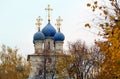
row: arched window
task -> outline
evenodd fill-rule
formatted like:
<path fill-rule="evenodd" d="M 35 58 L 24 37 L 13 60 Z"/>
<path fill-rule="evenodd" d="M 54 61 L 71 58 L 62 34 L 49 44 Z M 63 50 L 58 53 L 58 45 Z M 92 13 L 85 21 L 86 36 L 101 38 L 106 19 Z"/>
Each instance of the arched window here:
<path fill-rule="evenodd" d="M 48 43 L 48 49 L 50 49 L 50 40 Z"/>

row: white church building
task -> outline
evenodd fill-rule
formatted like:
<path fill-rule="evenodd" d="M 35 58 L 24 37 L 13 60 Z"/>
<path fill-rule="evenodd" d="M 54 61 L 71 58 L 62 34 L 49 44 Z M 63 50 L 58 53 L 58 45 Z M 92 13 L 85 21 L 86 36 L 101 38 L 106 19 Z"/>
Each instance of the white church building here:
<path fill-rule="evenodd" d="M 59 55 L 59 54 L 63 52 L 63 46 L 65 37 L 63 33 L 61 32 L 60 27 L 62 19 L 59 16 L 57 20 L 56 19 L 57 23 L 57 30 L 54 28 L 50 21 L 50 12 L 52 9 L 51 9 L 49 4 L 48 7 L 49 8 L 44 9 L 48 11 L 48 22 L 44 28 L 40 30 L 41 24 L 42 19 L 39 17 L 35 20 L 37 20 L 36 26 L 37 24 L 38 30 L 34 35 L 33 38 L 34 49 L 35 51 L 33 54 L 29 55 L 28 56 L 28 61 L 30 61 L 31 67 L 29 77 L 28 79 L 55 79 L 56 68 L 55 66 L 57 58 Z"/>

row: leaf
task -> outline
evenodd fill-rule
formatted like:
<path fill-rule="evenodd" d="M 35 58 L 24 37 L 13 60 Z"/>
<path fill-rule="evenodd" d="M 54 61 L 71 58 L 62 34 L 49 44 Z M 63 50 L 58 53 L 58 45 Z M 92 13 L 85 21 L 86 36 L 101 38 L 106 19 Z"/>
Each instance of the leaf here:
<path fill-rule="evenodd" d="M 89 3 L 87 3 L 87 7 L 90 7 L 92 5 Z"/>
<path fill-rule="evenodd" d="M 108 11 L 104 10 L 103 13 L 106 15 L 108 15 Z"/>
<path fill-rule="evenodd" d="M 102 6 L 100 6 L 99 9 L 102 9 Z"/>
<path fill-rule="evenodd" d="M 97 2 L 97 1 L 95 1 L 94 3 L 96 6 Z"/>
<path fill-rule="evenodd" d="M 105 23 L 105 24 L 108 28 L 109 24 L 109 23 Z"/>
<path fill-rule="evenodd" d="M 99 27 L 103 28 L 104 25 L 103 24 L 99 24 Z"/>
<path fill-rule="evenodd" d="M 105 16 L 105 21 L 107 18 L 107 16 Z"/>
<path fill-rule="evenodd" d="M 86 25 L 85 23 L 85 27 L 90 27 L 88 28 L 92 27 L 87 23 Z"/>
<path fill-rule="evenodd" d="M 109 1 L 113 1 L 115 0 L 111 0 Z"/>

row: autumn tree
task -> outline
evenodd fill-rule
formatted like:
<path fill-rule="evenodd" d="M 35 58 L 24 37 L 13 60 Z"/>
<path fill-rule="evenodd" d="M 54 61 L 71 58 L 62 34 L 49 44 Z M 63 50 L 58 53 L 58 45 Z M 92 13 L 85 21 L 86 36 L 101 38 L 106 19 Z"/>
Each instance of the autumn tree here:
<path fill-rule="evenodd" d="M 59 73 L 60 71 L 61 75 L 63 75 L 67 74 L 67 76 L 68 76 L 72 79 L 82 79 L 93 78 L 94 74 L 92 72 L 93 70 L 98 69 L 98 62 L 101 61 L 98 54 L 100 54 L 99 49 L 97 47 L 91 48 L 90 49 L 84 44 L 86 43 L 82 43 L 79 39 L 79 41 L 73 42 L 69 42 L 68 45 L 69 50 L 68 51 L 68 55 L 65 55 L 65 57 L 60 58 L 57 63 L 58 71 Z M 98 59 L 99 57 L 99 61 Z"/>
<path fill-rule="evenodd" d="M 99 21 L 98 25 L 100 26 L 96 26 L 94 27 L 98 27 L 102 29 L 102 30 L 101 34 L 99 31 L 99 35 L 103 37 L 104 41 L 99 41 L 101 40 L 94 42 L 100 47 L 101 53 L 102 51 L 105 57 L 105 59 L 103 63 L 101 63 L 101 68 L 102 68 L 99 76 L 97 76 L 97 79 L 120 79 L 120 67 L 119 69 L 120 65 L 120 1 L 118 0 L 109 0 L 97 1 L 97 0 L 92 3 L 88 3 L 87 6 L 90 7 L 93 12 L 99 12 L 99 19 L 93 21 L 97 23 Z M 93 25 L 91 25 L 87 23 L 86 25 L 85 23 L 86 28 L 88 25 L 92 28 L 92 26 L 95 26 Z M 94 19 L 96 19 L 95 17 Z"/>
<path fill-rule="evenodd" d="M 2 47 L 2 51 L 0 53 L 0 63 L 1 61 L 0 66 L 0 79 L 26 79 L 29 73 L 29 71 L 30 67 L 28 62 L 27 62 L 25 58 L 24 58 L 20 55 L 18 53 L 18 49 L 17 48 L 13 49 L 7 46 L 3 45 Z"/>

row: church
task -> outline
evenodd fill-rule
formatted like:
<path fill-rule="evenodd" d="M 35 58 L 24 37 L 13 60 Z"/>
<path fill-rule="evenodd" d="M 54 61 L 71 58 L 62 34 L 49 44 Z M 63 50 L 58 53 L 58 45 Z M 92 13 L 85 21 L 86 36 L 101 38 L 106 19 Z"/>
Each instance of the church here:
<path fill-rule="evenodd" d="M 62 19 L 61 19 L 59 15 L 58 19 L 56 19 L 57 22 L 56 27 L 57 25 L 57 30 L 54 28 L 50 21 L 50 12 L 52 9 L 51 10 L 50 6 L 49 4 L 47 8 L 44 9 L 48 11 L 48 22 L 44 28 L 42 29 L 40 29 L 41 25 L 41 22 L 42 20 L 40 16 L 36 19 L 37 21 L 36 26 L 37 24 L 38 30 L 34 35 L 33 38 L 34 49 L 35 51 L 33 54 L 29 55 L 28 56 L 28 61 L 30 61 L 31 67 L 29 77 L 28 79 L 54 79 L 58 76 L 54 75 L 56 74 L 56 69 L 55 65 L 57 61 L 57 59 L 59 55 L 59 54 L 63 52 L 63 46 L 65 37 L 63 33 L 62 33 L 60 28 Z"/>

